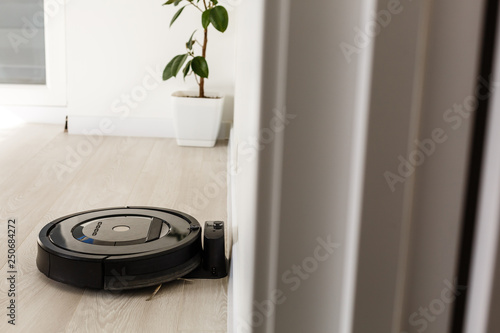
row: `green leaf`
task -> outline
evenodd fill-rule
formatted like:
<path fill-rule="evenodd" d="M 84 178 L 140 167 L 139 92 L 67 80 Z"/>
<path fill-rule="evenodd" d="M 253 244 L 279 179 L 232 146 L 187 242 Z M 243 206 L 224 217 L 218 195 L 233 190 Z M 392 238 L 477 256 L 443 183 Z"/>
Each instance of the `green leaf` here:
<path fill-rule="evenodd" d="M 173 77 L 176 77 L 180 69 L 188 57 L 188 54 L 182 54 L 174 57 L 167 65 L 164 70 L 163 75 L 163 80 L 165 81 Z"/>
<path fill-rule="evenodd" d="M 216 0 L 211 0 L 211 2 L 215 5 L 219 4 L 218 3 L 218 1 Z"/>
<path fill-rule="evenodd" d="M 179 55 L 178 59 L 177 60 L 173 65 L 172 70 L 174 77 L 176 76 L 187 59 L 188 58 L 188 54 L 187 53 L 183 55 Z"/>
<path fill-rule="evenodd" d="M 175 58 L 173 58 L 166 66 L 163 72 L 163 77 L 162 75 L 164 82 L 172 77 L 173 77 L 172 71 L 172 67 L 175 60 Z"/>
<path fill-rule="evenodd" d="M 205 10 L 202 14 L 202 25 L 204 29 L 207 29 L 210 23 L 210 13 L 212 9 L 207 9 L 209 10 Z"/>
<path fill-rule="evenodd" d="M 227 29 L 229 21 L 228 13 L 226 9 L 224 7 L 220 6 L 215 6 L 217 7 L 212 8 L 210 14 L 210 21 L 215 28 L 216 29 L 221 32 L 223 32 Z"/>
<path fill-rule="evenodd" d="M 191 66 L 194 72 L 199 76 L 204 78 L 208 78 L 209 72 L 208 64 L 207 63 L 205 58 L 201 56 L 198 56 L 192 59 L 192 61 Z"/>
<path fill-rule="evenodd" d="M 174 6 L 176 6 L 183 0 L 174 0 Z"/>
<path fill-rule="evenodd" d="M 162 5 L 164 6 L 165 5 L 169 5 L 175 2 L 177 0 L 169 0 Z"/>
<path fill-rule="evenodd" d="M 186 44 L 186 47 L 190 50 L 192 50 L 192 48 L 194 44 L 195 41 L 193 41 L 194 34 L 195 34 L 197 30 L 195 30 L 192 34 L 189 40 Z"/>
<path fill-rule="evenodd" d="M 186 6 L 185 6 L 181 8 L 175 13 L 175 14 L 172 19 L 170 23 L 170 26 L 172 26 L 172 25 L 177 19 L 180 15 Z"/>
<path fill-rule="evenodd" d="M 187 62 L 186 65 L 183 70 L 184 78 L 185 79 L 187 75 L 188 75 L 191 68 L 191 66 L 192 60 L 191 60 Z"/>

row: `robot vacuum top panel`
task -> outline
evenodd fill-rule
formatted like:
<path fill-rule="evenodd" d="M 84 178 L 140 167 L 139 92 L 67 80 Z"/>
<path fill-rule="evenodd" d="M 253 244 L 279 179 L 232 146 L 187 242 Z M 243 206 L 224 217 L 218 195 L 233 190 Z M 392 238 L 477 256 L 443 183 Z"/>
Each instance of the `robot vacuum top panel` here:
<path fill-rule="evenodd" d="M 76 213 L 56 220 L 46 225 L 40 232 L 38 242 L 37 266 L 42 273 L 55 280 L 77 286 L 112 290 L 145 287 L 172 280 L 185 275 L 198 267 L 201 261 L 201 226 L 193 217 L 180 212 L 161 208 L 141 207 L 126 207 L 124 208 L 113 208 Z"/>

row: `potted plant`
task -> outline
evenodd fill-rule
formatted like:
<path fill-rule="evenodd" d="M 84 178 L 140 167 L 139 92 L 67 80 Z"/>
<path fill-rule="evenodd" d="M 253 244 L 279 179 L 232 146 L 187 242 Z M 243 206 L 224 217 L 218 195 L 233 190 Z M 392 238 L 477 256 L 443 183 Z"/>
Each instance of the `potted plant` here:
<path fill-rule="evenodd" d="M 219 94 L 205 92 L 205 81 L 209 76 L 209 68 L 206 58 L 208 39 L 208 29 L 211 24 L 218 31 L 223 32 L 227 29 L 229 20 L 227 11 L 223 6 L 219 5 L 217 0 L 168 0 L 164 5 L 183 6 L 176 11 L 170 23 L 171 27 L 187 6 L 199 11 L 201 15 L 200 23 L 203 33 L 203 41 L 199 42 L 196 38 L 197 29 L 192 33 L 185 45 L 186 53 L 175 56 L 166 66 L 163 73 L 163 80 L 165 81 L 177 76 L 181 70 L 184 79 L 188 76 L 193 75 L 199 87 L 199 92 L 185 91 L 177 91 L 172 94 L 172 107 L 175 131 L 178 145 L 183 146 L 190 146 L 213 147 L 216 141 L 221 122 L 224 97 Z M 196 55 L 196 49 L 201 49 L 201 55 Z"/>

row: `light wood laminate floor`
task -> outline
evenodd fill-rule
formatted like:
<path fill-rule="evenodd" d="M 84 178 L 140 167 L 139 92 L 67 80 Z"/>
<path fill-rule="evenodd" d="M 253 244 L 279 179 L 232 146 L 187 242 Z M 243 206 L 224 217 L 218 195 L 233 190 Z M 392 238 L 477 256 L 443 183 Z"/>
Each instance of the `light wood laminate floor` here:
<path fill-rule="evenodd" d="M 227 302 L 227 279 L 180 281 L 165 284 L 151 301 L 146 301 L 155 288 L 121 292 L 111 292 L 79 289 L 50 280 L 38 271 L 35 263 L 37 234 L 44 225 L 54 219 L 74 212 L 105 207 L 144 205 L 178 209 L 194 216 L 202 224 L 207 220 L 226 220 L 226 190 L 225 175 L 227 156 L 227 144 L 220 141 L 215 148 L 198 148 L 178 147 L 173 139 L 108 137 L 90 139 L 86 137 L 65 134 L 60 126 L 27 124 L 14 128 L 0 130 L 0 309 L 0 332 L 197 332 L 226 332 Z M 9 218 L 17 218 L 17 315 L 15 328 L 7 323 L 8 290 L 7 271 L 7 222 Z"/>

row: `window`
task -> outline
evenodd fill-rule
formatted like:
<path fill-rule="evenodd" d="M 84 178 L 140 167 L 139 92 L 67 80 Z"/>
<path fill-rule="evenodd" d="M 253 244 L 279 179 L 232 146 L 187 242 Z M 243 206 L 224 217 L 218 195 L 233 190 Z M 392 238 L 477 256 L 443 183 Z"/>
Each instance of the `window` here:
<path fill-rule="evenodd" d="M 0 83 L 17 84 L 46 84 L 44 21 L 43 0 L 3 0 L 0 4 Z"/>
<path fill-rule="evenodd" d="M 65 0 L 0 0 L 0 105 L 47 106 L 66 106 L 65 17 Z"/>

